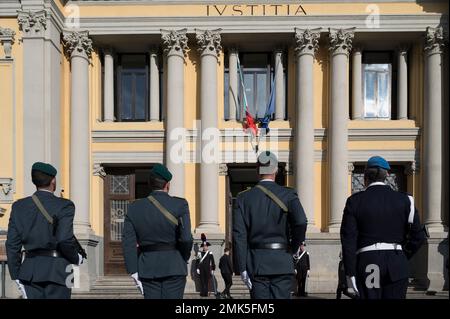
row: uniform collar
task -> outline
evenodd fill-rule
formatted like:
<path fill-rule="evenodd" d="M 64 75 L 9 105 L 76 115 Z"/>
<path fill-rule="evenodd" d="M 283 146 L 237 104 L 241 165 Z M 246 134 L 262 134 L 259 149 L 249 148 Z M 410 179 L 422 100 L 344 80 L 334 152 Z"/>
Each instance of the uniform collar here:
<path fill-rule="evenodd" d="M 35 192 L 45 192 L 53 194 L 53 192 L 49 190 L 43 189 L 39 189 Z"/>
<path fill-rule="evenodd" d="M 169 195 L 168 193 L 162 190 L 155 190 L 150 193 L 154 195 L 156 194 L 159 195 L 159 194 L 164 195 Z"/>
<path fill-rule="evenodd" d="M 370 184 L 366 187 L 368 188 L 372 186 L 388 186 L 383 182 L 374 182 Z"/>
<path fill-rule="evenodd" d="M 276 182 L 274 180 L 270 179 L 264 179 L 260 180 L 260 182 Z"/>

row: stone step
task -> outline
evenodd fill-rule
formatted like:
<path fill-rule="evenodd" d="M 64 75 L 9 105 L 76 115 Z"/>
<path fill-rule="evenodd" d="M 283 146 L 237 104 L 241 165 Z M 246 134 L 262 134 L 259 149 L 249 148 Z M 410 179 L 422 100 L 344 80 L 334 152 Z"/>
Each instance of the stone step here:
<path fill-rule="evenodd" d="M 105 276 L 103 277 L 99 277 L 93 284 L 89 292 L 78 292 L 74 288 L 72 295 L 72 299 L 142 299 L 142 297 L 135 286 L 133 280 L 127 276 Z M 234 299 L 245 299 L 249 298 L 249 292 L 246 286 L 241 280 L 239 276 L 233 276 L 233 283 L 230 292 Z M 187 290 L 184 296 L 185 299 L 196 299 L 200 298 L 199 293 L 195 291 L 194 292 L 195 286 L 190 279 L 187 280 L 192 282 L 186 288 Z M 222 291 L 223 287 L 222 277 L 216 277 L 219 282 L 219 291 Z M 215 299 L 215 296 L 211 292 L 209 299 Z"/>

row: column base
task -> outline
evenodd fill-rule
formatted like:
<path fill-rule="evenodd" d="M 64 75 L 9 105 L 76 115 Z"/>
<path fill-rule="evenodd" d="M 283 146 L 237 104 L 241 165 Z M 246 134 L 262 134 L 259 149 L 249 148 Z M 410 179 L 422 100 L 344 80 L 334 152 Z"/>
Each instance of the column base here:
<path fill-rule="evenodd" d="M 426 255 L 427 259 L 427 275 L 429 283 L 427 290 L 431 292 L 436 292 L 446 290 L 448 290 L 448 277 L 449 275 L 447 267 L 449 251 L 448 242 L 448 231 L 443 232 L 430 232 L 430 236 L 425 246 L 427 253 Z"/>
<path fill-rule="evenodd" d="M 329 225 L 328 230 L 329 233 L 340 233 L 341 224 L 339 223 L 340 224 L 335 224 Z"/>
<path fill-rule="evenodd" d="M 448 227 L 444 225 L 441 223 L 431 223 L 425 225 L 429 233 L 437 233 L 448 232 Z"/>
<path fill-rule="evenodd" d="M 218 225 L 206 224 L 205 225 L 201 225 L 194 230 L 194 234 L 198 234 L 199 235 L 198 238 L 200 238 L 200 234 L 204 232 L 208 239 L 211 235 L 218 234 L 222 234 L 222 232 L 219 226 Z"/>
<path fill-rule="evenodd" d="M 310 224 L 308 222 L 307 229 L 307 234 L 310 233 L 320 233 L 321 231 L 314 223 Z"/>
<path fill-rule="evenodd" d="M 75 273 L 74 284 L 73 292 L 89 292 L 92 284 L 97 278 L 99 274 L 100 256 L 99 246 L 98 245 L 100 238 L 94 234 L 91 228 L 86 228 L 85 226 L 77 225 L 79 226 L 75 234 L 78 240 L 81 245 L 85 250 L 87 254 L 87 260 L 84 260 L 82 265 L 76 267 Z"/>

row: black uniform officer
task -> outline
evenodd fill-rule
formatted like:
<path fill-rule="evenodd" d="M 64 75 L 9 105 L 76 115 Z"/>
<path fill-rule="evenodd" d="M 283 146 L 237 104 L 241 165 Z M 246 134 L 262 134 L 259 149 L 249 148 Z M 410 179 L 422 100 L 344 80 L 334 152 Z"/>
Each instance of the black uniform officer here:
<path fill-rule="evenodd" d="M 82 260 L 73 241 L 73 223 L 75 207 L 72 201 L 54 196 L 53 192 L 55 191 L 57 170 L 49 164 L 38 162 L 33 164 L 31 174 L 33 184 L 38 188 L 33 196 L 16 201 L 13 205 L 9 222 L 6 246 L 9 270 L 12 280 L 15 280 L 24 298 L 33 299 L 70 299 L 73 275 L 70 264 L 80 264 Z M 52 226 L 41 211 L 38 205 L 42 206 L 55 222 Z M 22 263 L 22 245 L 25 249 L 25 257 Z"/>
<path fill-rule="evenodd" d="M 152 191 L 148 198 L 140 199 L 130 205 L 125 220 L 122 241 L 126 267 L 143 294 L 145 299 L 182 299 L 186 283 L 187 269 L 187 264 L 193 244 L 188 203 L 185 199 L 171 196 L 168 193 L 172 176 L 165 166 L 158 164 L 151 171 L 149 180 Z"/>
<path fill-rule="evenodd" d="M 302 244 L 300 248 L 300 254 L 298 258 L 295 262 L 296 275 L 297 285 L 297 295 L 299 296 L 303 296 L 303 297 L 307 296 L 306 286 L 306 282 L 309 274 L 310 266 L 310 261 L 309 254 L 306 250 L 304 244 Z"/>
<path fill-rule="evenodd" d="M 225 284 L 225 288 L 223 292 L 222 293 L 223 296 L 230 299 L 232 298 L 230 294 L 230 289 L 233 283 L 232 282 L 232 277 L 233 273 L 232 262 L 229 253 L 229 248 L 225 248 L 224 253 L 224 254 L 220 259 L 219 264 L 219 268 L 221 272 L 221 274 Z"/>
<path fill-rule="evenodd" d="M 274 182 L 278 166 L 277 158 L 272 152 L 264 151 L 258 157 L 258 171 L 261 181 L 254 187 L 237 195 L 233 216 L 233 233 L 234 251 L 238 268 L 242 279 L 250 290 L 252 299 L 274 299 L 278 298 L 289 299 L 294 275 L 294 266 L 292 254 L 298 254 L 300 244 L 304 241 L 307 224 L 307 220 L 303 209 L 295 190 L 287 187 L 280 186 Z"/>
<path fill-rule="evenodd" d="M 366 190 L 357 193 L 348 198 L 345 206 L 341 228 L 341 237 L 344 267 L 350 285 L 363 299 L 402 299 L 406 297 L 408 278 L 408 259 L 418 250 L 425 239 L 425 231 L 421 226 L 418 213 L 414 206 L 413 198 L 407 194 L 395 191 L 389 186 L 384 183 L 390 166 L 387 161 L 378 156 L 373 156 L 367 163 L 365 174 Z"/>
<path fill-rule="evenodd" d="M 215 280 L 214 276 L 215 266 L 214 256 L 209 249 L 211 245 L 206 239 L 206 234 L 201 234 L 202 241 L 201 248 L 203 248 L 202 252 L 201 252 L 197 261 L 197 273 L 200 277 L 201 288 L 200 292 L 200 296 L 204 297 L 208 297 L 209 285 L 210 279 Z M 216 282 L 211 282 L 213 286 Z"/>

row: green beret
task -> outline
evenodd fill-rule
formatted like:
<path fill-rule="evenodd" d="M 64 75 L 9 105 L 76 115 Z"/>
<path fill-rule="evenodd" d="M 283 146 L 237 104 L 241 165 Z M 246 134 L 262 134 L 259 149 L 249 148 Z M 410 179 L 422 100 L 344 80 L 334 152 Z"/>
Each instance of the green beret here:
<path fill-rule="evenodd" d="M 33 164 L 32 169 L 33 170 L 39 171 L 48 175 L 52 176 L 56 176 L 57 174 L 57 170 L 52 165 L 45 163 L 41 162 L 37 162 Z"/>
<path fill-rule="evenodd" d="M 168 182 L 172 179 L 172 175 L 170 172 L 164 165 L 160 164 L 156 164 L 153 168 L 151 172 L 159 176 Z"/>

